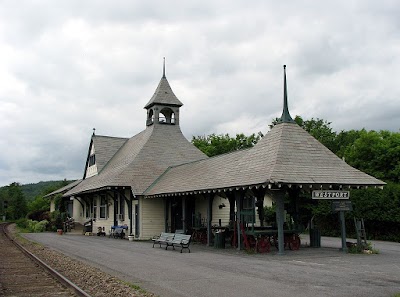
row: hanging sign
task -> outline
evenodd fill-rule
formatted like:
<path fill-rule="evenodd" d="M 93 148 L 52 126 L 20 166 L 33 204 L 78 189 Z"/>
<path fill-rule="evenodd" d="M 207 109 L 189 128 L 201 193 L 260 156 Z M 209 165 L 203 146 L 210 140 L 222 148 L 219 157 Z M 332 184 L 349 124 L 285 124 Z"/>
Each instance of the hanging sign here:
<path fill-rule="evenodd" d="M 350 200 L 346 201 L 346 200 L 342 201 L 332 201 L 332 211 L 352 211 L 352 204 Z"/>
<path fill-rule="evenodd" d="M 313 191 L 312 192 L 312 199 L 349 199 L 350 197 L 350 191 L 334 190 L 315 190 Z"/>

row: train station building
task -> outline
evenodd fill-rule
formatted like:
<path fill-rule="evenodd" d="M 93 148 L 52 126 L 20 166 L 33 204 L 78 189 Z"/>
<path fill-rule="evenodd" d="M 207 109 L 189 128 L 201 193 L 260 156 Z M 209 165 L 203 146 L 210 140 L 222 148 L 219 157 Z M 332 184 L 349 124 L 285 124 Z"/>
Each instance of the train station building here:
<path fill-rule="evenodd" d="M 70 214 L 76 222 L 84 223 L 91 219 L 93 231 L 100 227 L 108 231 L 112 226 L 126 225 L 129 233 L 140 239 L 148 239 L 163 232 L 191 232 L 197 228 L 205 228 L 209 245 L 212 240 L 213 228 L 223 226 L 235 229 L 235 244 L 240 248 L 244 225 L 250 223 L 262 230 L 263 224 L 262 208 L 266 205 L 275 204 L 276 214 L 276 230 L 279 240 L 279 252 L 283 251 L 284 246 L 285 196 L 304 191 L 311 194 L 311 190 L 340 190 L 364 187 L 382 187 L 385 183 L 350 166 L 296 124 L 290 115 L 288 107 L 286 72 L 284 68 L 283 113 L 277 124 L 252 148 L 209 158 L 186 139 L 180 129 L 180 108 L 183 104 L 175 95 L 166 77 L 164 68 L 163 75 L 152 97 L 145 106 L 146 114 L 143 118 L 145 129 L 131 138 L 123 138 L 97 135 L 93 133 L 89 144 L 83 179 L 68 188 L 63 196 L 70 204 Z"/>

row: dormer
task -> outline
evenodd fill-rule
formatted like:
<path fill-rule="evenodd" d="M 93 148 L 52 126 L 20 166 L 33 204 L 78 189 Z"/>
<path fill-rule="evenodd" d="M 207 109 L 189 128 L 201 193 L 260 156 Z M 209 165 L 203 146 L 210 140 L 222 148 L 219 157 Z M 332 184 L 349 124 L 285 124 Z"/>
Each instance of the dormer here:
<path fill-rule="evenodd" d="M 164 59 L 163 75 L 160 82 L 153 95 L 149 102 L 144 107 L 147 111 L 147 118 L 146 125 L 149 126 L 154 124 L 169 125 L 179 125 L 179 108 L 183 105 L 175 95 L 173 92 L 165 75 L 165 61 Z"/>

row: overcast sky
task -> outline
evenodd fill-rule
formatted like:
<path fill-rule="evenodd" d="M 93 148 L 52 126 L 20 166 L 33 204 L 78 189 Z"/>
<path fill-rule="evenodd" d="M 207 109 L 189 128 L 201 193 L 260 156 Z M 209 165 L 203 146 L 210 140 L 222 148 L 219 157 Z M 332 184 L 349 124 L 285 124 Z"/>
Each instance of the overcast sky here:
<path fill-rule="evenodd" d="M 166 75 L 176 95 L 184 104 L 181 110 L 181 129 L 189 141 L 193 135 L 207 135 L 213 133 L 266 133 L 273 118 L 281 116 L 283 89 L 283 64 L 287 64 L 289 106 L 292 116 L 299 115 L 305 119 L 320 118 L 328 120 L 335 131 L 356 129 L 400 131 L 400 2 L 396 0 L 274 1 L 174 1 L 148 1 L 0 1 L 0 187 L 15 181 L 23 184 L 49 180 L 82 178 L 92 129 L 96 127 L 96 134 L 130 138 L 145 128 L 146 112 L 143 108 L 154 92 L 162 75 L 162 60 L 166 56 Z"/>

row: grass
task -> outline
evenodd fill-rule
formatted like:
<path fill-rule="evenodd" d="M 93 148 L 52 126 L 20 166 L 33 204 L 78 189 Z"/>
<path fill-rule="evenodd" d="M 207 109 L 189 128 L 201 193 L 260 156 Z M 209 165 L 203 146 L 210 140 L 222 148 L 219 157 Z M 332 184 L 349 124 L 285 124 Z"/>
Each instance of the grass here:
<path fill-rule="evenodd" d="M 374 248 L 373 248 L 371 243 L 367 243 L 367 246 L 364 248 L 361 246 L 354 245 L 348 248 L 348 252 L 354 254 L 362 254 L 360 253 L 367 254 L 379 254 L 379 250 Z M 399 297 L 400 297 L 400 295 L 398 296 Z"/>
<path fill-rule="evenodd" d="M 139 292 L 140 293 L 144 293 L 142 294 L 149 293 L 143 289 L 138 285 L 130 283 L 126 281 L 118 280 L 122 283 Z"/>

